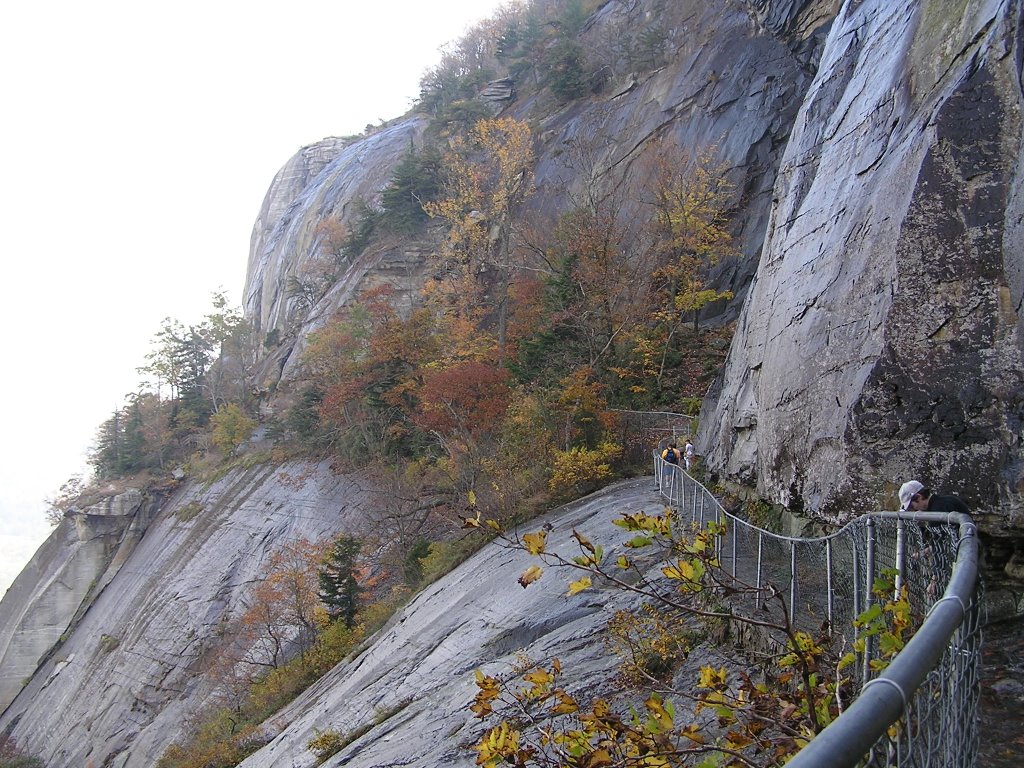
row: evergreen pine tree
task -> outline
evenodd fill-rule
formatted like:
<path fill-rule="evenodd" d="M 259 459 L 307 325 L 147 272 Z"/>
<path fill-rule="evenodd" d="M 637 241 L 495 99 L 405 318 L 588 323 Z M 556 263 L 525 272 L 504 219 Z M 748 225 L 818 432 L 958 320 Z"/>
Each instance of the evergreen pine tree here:
<path fill-rule="evenodd" d="M 320 598 L 327 608 L 328 614 L 335 620 L 343 619 L 347 627 L 353 627 L 361 590 L 357 580 L 357 557 L 362 545 L 357 539 L 342 535 L 333 544 L 323 563 L 319 572 Z"/>
<path fill-rule="evenodd" d="M 140 406 L 137 397 L 125 410 L 124 443 L 124 470 L 133 472 L 143 469 L 147 466 L 147 444 L 143 430 L 144 424 Z"/>
<path fill-rule="evenodd" d="M 120 476 L 124 469 L 124 455 L 125 441 L 124 420 L 121 411 L 115 410 L 110 418 L 101 425 L 98 431 L 96 441 L 89 459 L 98 478 L 103 479 Z"/>
<path fill-rule="evenodd" d="M 440 155 L 437 149 L 429 145 L 419 154 L 412 145 L 394 169 L 389 185 L 382 192 L 381 201 L 385 222 L 394 231 L 406 234 L 414 233 L 429 218 L 423 208 L 423 203 L 436 199 L 440 189 Z"/>

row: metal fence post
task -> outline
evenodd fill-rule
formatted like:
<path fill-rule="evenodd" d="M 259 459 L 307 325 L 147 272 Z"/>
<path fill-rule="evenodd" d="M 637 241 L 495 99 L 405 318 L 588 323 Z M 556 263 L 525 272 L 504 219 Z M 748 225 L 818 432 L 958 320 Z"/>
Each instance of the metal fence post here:
<path fill-rule="evenodd" d="M 791 540 L 790 543 L 791 548 L 790 567 L 790 588 L 789 611 L 789 619 L 791 625 L 795 617 L 795 610 L 797 579 L 796 566 L 796 542 Z"/>
<path fill-rule="evenodd" d="M 864 610 L 869 609 L 873 601 L 872 596 L 872 590 L 874 577 L 875 543 L 875 521 L 869 517 L 866 522 L 866 554 Z M 868 636 L 865 640 L 865 646 L 864 657 L 862 661 L 862 680 L 867 681 L 870 675 L 870 666 L 869 662 L 874 652 L 874 637 Z"/>
<path fill-rule="evenodd" d="M 756 566 L 756 581 L 755 586 L 757 591 L 756 592 L 755 605 L 759 610 L 762 606 L 762 567 L 763 545 L 763 533 L 758 529 L 757 563 Z"/>
<path fill-rule="evenodd" d="M 829 629 L 830 636 L 834 632 L 833 623 L 834 597 L 833 582 L 832 539 L 826 539 L 826 578 L 827 600 L 827 618 Z"/>
<path fill-rule="evenodd" d="M 734 581 L 737 577 L 737 539 L 739 526 L 738 521 L 734 521 L 729 525 L 732 529 L 732 549 L 731 556 L 732 560 L 731 567 L 731 574 Z"/>
<path fill-rule="evenodd" d="M 901 517 L 897 522 L 896 549 L 896 567 L 895 592 L 894 599 L 898 599 L 900 594 L 901 588 L 905 580 L 905 522 Z"/>

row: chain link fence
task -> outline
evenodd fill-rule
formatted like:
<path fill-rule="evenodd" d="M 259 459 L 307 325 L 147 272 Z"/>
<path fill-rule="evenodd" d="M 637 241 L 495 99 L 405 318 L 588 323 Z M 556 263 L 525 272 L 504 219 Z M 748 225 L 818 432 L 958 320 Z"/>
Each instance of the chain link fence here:
<path fill-rule="evenodd" d="M 978 750 L 977 725 L 981 636 L 979 611 L 978 544 L 975 527 L 968 514 L 874 512 L 865 514 L 829 536 L 803 539 L 772 534 L 728 513 L 708 490 L 678 466 L 664 462 L 656 451 L 654 458 L 660 493 L 681 518 L 702 526 L 713 520 L 727 525 L 718 541 L 720 569 L 737 582 L 757 589 L 731 606 L 735 613 L 761 611 L 764 593 L 782 595 L 791 626 L 815 635 L 824 629 L 840 654 L 852 649 L 859 634 L 853 620 L 880 600 L 873 592 L 876 580 L 884 574 L 894 575 L 895 592 L 905 586 L 910 606 L 913 637 L 881 674 L 874 674 L 871 661 L 880 657 L 877 638 L 866 636 L 852 673 L 858 698 L 787 765 L 797 768 L 865 766 L 912 768 L 974 767 Z"/>
<path fill-rule="evenodd" d="M 612 411 L 617 417 L 617 442 L 623 447 L 627 461 L 634 466 L 645 466 L 653 445 L 663 449 L 670 441 L 680 443 L 687 437 L 693 435 L 697 419 L 691 416 L 668 412 L 633 411 L 616 409 Z"/>

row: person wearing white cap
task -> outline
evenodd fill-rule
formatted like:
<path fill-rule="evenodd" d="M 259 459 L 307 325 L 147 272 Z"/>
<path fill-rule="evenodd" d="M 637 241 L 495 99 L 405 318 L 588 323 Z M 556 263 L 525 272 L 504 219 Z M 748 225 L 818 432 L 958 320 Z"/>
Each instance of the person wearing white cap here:
<path fill-rule="evenodd" d="M 933 577 L 925 589 L 933 599 L 939 593 L 938 574 L 947 573 L 952 564 L 952 557 L 956 548 L 952 538 L 952 528 L 948 525 L 936 522 L 931 522 L 923 526 L 922 531 L 924 548 L 920 551 L 925 557 Z M 899 489 L 900 511 L 960 512 L 969 514 L 969 509 L 959 497 L 952 495 L 937 495 L 916 479 L 904 483 Z M 943 539 L 948 539 L 948 546 L 940 546 Z"/>
<path fill-rule="evenodd" d="M 916 479 L 903 483 L 899 491 L 900 507 L 902 511 L 960 512 L 970 514 L 970 510 L 960 498 L 954 495 L 937 495 Z"/>

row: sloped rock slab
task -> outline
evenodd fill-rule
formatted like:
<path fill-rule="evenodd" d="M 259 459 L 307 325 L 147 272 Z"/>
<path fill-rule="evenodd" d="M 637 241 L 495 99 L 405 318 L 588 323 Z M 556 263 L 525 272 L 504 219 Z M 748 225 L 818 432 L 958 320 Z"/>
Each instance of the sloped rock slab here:
<path fill-rule="evenodd" d="M 538 559 L 493 543 L 413 599 L 356 659 L 343 663 L 274 719 L 283 728 L 273 741 L 239 765 L 249 768 L 316 765 L 316 759 L 306 746 L 320 732 L 331 730 L 344 734 L 370 729 L 323 765 L 356 768 L 383 768 L 387 766 L 474 766 L 475 754 L 469 748 L 488 727 L 474 718 L 468 708 L 476 692 L 475 669 L 497 676 L 504 675 L 525 656 L 535 662 L 563 661 L 567 689 L 587 699 L 612 687 L 616 660 L 602 640 L 606 624 L 618 609 L 638 603 L 638 597 L 601 585 L 568 598 L 568 582 L 579 575 L 568 568 L 546 568 L 542 578 L 524 589 L 516 581 L 526 568 L 539 563 Z M 624 481 L 567 507 L 522 529 L 527 533 L 549 523 L 548 550 L 571 556 L 580 552 L 571 532 L 575 529 L 604 548 L 613 559 L 631 534 L 611 524 L 623 512 L 658 512 L 664 509 L 651 478 Z"/>

